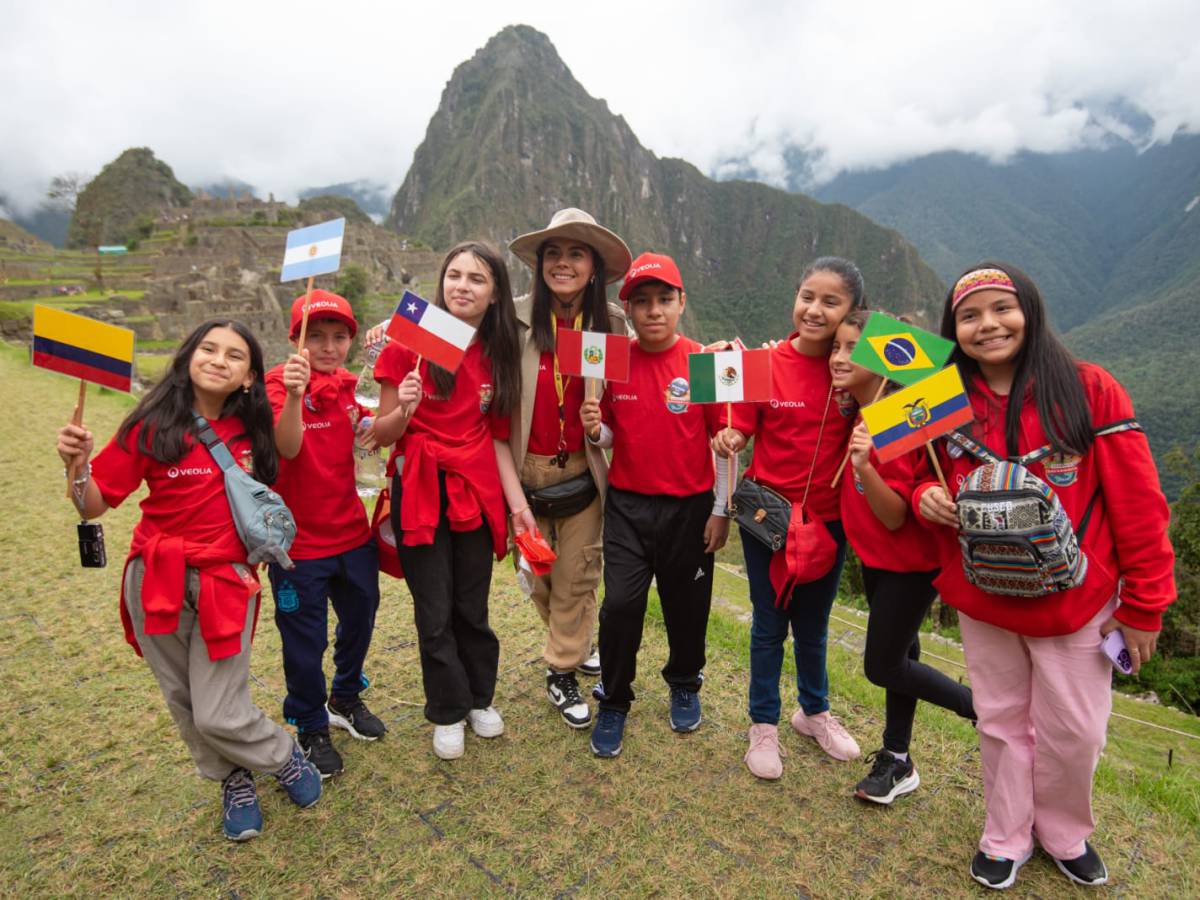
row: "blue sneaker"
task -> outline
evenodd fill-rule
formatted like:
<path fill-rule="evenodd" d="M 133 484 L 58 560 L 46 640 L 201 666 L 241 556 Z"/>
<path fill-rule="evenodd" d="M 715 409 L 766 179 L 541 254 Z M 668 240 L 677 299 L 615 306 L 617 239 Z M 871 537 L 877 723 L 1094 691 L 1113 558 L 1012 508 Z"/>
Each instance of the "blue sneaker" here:
<path fill-rule="evenodd" d="M 601 707 L 596 718 L 591 738 L 591 750 L 595 756 L 603 758 L 612 758 L 621 754 L 623 734 L 626 721 L 627 713 L 619 710 Z"/>
<path fill-rule="evenodd" d="M 261 811 L 252 774 L 244 768 L 236 768 L 222 781 L 223 831 L 225 837 L 233 841 L 245 841 L 261 834 L 263 823 Z"/>
<path fill-rule="evenodd" d="M 671 727 L 675 732 L 686 733 L 696 730 L 701 722 L 701 708 L 698 693 L 682 687 L 670 685 L 670 721 Z"/>
<path fill-rule="evenodd" d="M 316 766 L 307 759 L 299 744 L 294 744 L 290 758 L 274 775 L 291 800 L 301 808 L 309 808 L 318 802 L 322 792 L 321 776 Z"/>

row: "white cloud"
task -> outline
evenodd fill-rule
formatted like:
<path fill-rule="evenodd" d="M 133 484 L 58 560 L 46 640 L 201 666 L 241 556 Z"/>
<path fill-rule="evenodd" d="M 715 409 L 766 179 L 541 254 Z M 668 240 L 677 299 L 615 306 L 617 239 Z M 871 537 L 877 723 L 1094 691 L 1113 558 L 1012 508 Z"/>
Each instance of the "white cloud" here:
<path fill-rule="evenodd" d="M 447 8 L 347 0 L 335 6 L 319 2 L 66 2 L 37 4 L 0 0 L 0 134 L 0 187 L 16 205 L 36 204 L 52 175 L 69 169 L 94 172 L 128 146 L 148 145 L 192 185 L 234 176 L 285 198 L 310 185 L 368 178 L 398 186 L 452 71 L 506 24 L 523 21 L 546 32 L 583 86 L 624 117 L 648 148 L 711 170 L 728 158 L 747 158 L 764 177 L 782 182 L 788 145 L 810 151 L 823 178 L 845 168 L 872 167 L 934 151 L 959 148 L 1001 161 L 1020 149 L 1062 151 L 1096 139 L 1097 127 L 1088 114 L 1120 100 L 1150 115 L 1158 141 L 1200 122 L 1200 6 L 1190 0 L 1146 0 L 1114 10 L 1083 0 L 1008 0 L 1004 3 L 920 2 L 682 3 L 611 2 L 601 5 L 459 3 Z"/>

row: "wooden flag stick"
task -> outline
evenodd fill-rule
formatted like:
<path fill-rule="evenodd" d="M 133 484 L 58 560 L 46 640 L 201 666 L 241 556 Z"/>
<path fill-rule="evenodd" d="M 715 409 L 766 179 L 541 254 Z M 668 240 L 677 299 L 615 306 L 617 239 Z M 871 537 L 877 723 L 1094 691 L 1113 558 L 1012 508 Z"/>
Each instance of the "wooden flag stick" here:
<path fill-rule="evenodd" d="M 87 385 L 86 380 L 80 379 L 78 398 L 72 417 L 71 424 L 78 426 L 82 425 L 83 416 Z M 74 462 L 69 468 L 67 479 L 66 495 L 67 499 L 74 500 L 74 483 L 78 470 Z"/>
<path fill-rule="evenodd" d="M 851 453 L 849 446 L 844 457 L 836 472 L 830 486 L 835 489 L 845 468 L 850 459 Z M 887 379 L 883 378 L 872 402 L 877 402 L 880 398 L 887 383 Z"/>
<path fill-rule="evenodd" d="M 727 502 L 726 506 L 727 512 L 732 513 L 733 509 L 732 498 L 737 486 L 738 468 L 737 454 L 734 454 L 729 457 L 729 473 L 727 493 Z M 732 402 L 727 400 L 727 427 L 732 429 Z"/>
<path fill-rule="evenodd" d="M 311 296 L 313 288 L 314 276 L 309 276 L 307 282 L 304 306 L 303 306 L 301 327 L 298 338 L 297 349 L 303 349 L 305 343 Z"/>
<path fill-rule="evenodd" d="M 418 354 L 412 372 L 417 374 L 420 377 L 419 369 L 423 358 L 422 355 Z M 415 410 L 415 405 L 414 403 L 413 408 L 405 409 L 404 414 L 405 418 L 409 418 Z"/>
<path fill-rule="evenodd" d="M 946 492 L 948 499 L 950 496 L 949 489 L 935 451 L 931 442 L 927 442 L 926 445 L 932 464 L 941 485 Z"/>

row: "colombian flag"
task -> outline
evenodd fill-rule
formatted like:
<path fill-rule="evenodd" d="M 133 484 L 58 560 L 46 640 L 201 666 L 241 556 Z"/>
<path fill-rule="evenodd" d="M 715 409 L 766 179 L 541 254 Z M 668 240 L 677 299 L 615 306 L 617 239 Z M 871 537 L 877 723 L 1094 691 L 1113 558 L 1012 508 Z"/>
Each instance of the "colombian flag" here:
<path fill-rule="evenodd" d="M 947 362 L 955 346 L 952 342 L 919 328 L 904 323 L 880 313 L 872 313 L 850 358 L 850 362 L 905 385 L 911 385 L 941 369 Z"/>
<path fill-rule="evenodd" d="M 133 331 L 49 306 L 35 305 L 33 313 L 33 365 L 126 392 L 131 391 L 131 381 L 135 336 Z"/>
<path fill-rule="evenodd" d="M 940 436 L 973 420 L 973 413 L 957 367 L 950 366 L 935 374 L 863 408 L 862 415 L 872 438 L 881 462 L 892 460 Z"/>

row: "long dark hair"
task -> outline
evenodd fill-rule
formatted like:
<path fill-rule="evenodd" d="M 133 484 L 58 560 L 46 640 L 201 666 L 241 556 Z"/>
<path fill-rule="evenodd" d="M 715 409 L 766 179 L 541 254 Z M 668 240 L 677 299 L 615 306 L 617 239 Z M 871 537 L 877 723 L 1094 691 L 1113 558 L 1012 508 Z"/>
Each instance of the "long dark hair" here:
<path fill-rule="evenodd" d="M 211 330 L 220 327 L 231 329 L 247 343 L 250 355 L 250 368 L 254 378 L 249 391 L 235 390 L 225 398 L 221 412 L 222 417 L 233 415 L 241 421 L 246 430 L 238 437 L 248 437 L 251 443 L 254 478 L 265 484 L 274 483 L 278 473 L 278 460 L 274 440 L 273 417 L 264 382 L 264 361 L 261 346 L 253 334 L 244 324 L 233 320 L 213 319 L 200 325 L 184 339 L 165 374 L 141 399 L 118 429 L 118 441 L 125 442 L 135 425 L 142 423 L 136 448 L 163 464 L 177 463 L 193 446 L 198 436 L 192 413 L 194 398 L 189 369 L 192 358 L 200 343 Z"/>
<path fill-rule="evenodd" d="M 867 303 L 863 276 L 856 264 L 844 258 L 835 256 L 823 256 L 812 261 L 801 274 L 797 282 L 796 292 L 813 273 L 825 271 L 838 275 L 852 298 L 851 310 L 866 309 Z"/>
<path fill-rule="evenodd" d="M 498 249 L 490 243 L 482 241 L 464 241 L 452 248 L 445 257 L 439 272 L 434 302 L 440 308 L 447 309 L 444 293 L 444 279 L 451 262 L 462 253 L 470 253 L 487 266 L 493 277 L 495 302 L 490 305 L 478 328 L 478 336 L 484 353 L 491 361 L 494 393 L 491 407 L 501 416 L 509 416 L 519 400 L 520 385 L 518 329 L 508 270 Z M 454 391 L 455 374 L 433 363 L 426 363 L 434 381 L 438 396 L 448 399 Z"/>
<path fill-rule="evenodd" d="M 543 267 L 548 240 L 539 245 L 534 273 L 532 293 L 533 299 L 531 318 L 533 341 L 536 348 L 541 352 L 553 352 L 555 348 L 554 332 L 551 323 L 553 295 L 544 278 Z M 583 317 L 582 328 L 587 331 L 608 333 L 610 329 L 607 305 L 607 275 L 603 259 L 595 249 L 589 245 L 593 262 L 593 275 L 584 289 L 581 312 Z"/>
<path fill-rule="evenodd" d="M 1081 455 L 1091 447 L 1094 438 L 1091 411 L 1079 376 L 1078 363 L 1052 329 L 1047 320 L 1044 302 L 1036 285 L 1028 275 L 1009 263 L 987 260 L 965 269 L 958 278 L 978 269 L 999 269 L 1007 273 L 1015 288 L 1018 304 L 1024 316 L 1024 339 L 1015 359 L 1014 375 L 1009 395 L 1005 426 L 1006 453 L 1019 453 L 1020 417 L 1027 390 L 1031 387 L 1040 422 L 1049 442 L 1057 453 Z M 956 343 L 951 359 L 966 376 L 979 374 L 979 364 L 967 355 L 957 343 L 952 284 L 945 301 L 941 326 L 942 336 Z M 968 390 L 974 390 L 974 379 L 965 378 Z"/>

